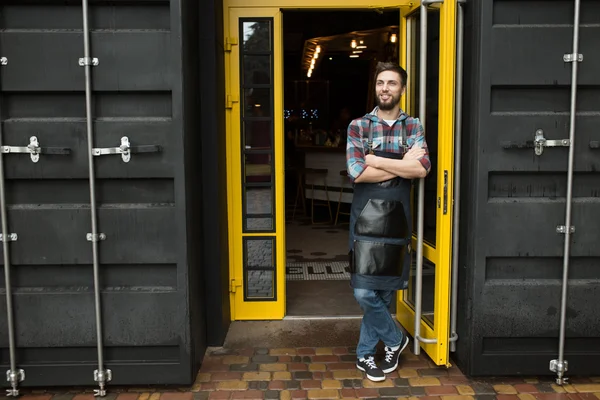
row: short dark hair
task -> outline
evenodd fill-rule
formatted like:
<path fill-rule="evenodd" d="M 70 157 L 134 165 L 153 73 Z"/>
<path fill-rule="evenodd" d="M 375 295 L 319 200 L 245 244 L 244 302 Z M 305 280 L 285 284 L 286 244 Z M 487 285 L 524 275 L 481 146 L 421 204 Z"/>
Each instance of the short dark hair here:
<path fill-rule="evenodd" d="M 407 83 L 407 73 L 402 67 L 397 64 L 389 62 L 378 62 L 375 69 L 375 74 L 374 78 L 376 83 L 378 77 L 380 73 L 387 71 L 392 71 L 398 73 L 401 79 L 401 87 L 405 87 Z"/>

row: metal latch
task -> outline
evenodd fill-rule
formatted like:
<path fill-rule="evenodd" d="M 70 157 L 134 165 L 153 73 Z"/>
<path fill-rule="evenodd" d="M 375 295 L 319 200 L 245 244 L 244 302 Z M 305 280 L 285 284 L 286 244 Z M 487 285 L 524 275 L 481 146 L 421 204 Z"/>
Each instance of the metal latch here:
<path fill-rule="evenodd" d="M 128 137 L 125 136 L 121 138 L 121 144 L 119 147 L 111 148 L 94 148 L 91 153 L 95 156 L 121 154 L 122 160 L 126 163 L 130 161 L 132 153 L 144 153 L 159 152 L 161 151 L 161 147 L 157 145 L 147 145 L 137 146 L 131 147 Z"/>
<path fill-rule="evenodd" d="M 98 58 L 82 57 L 83 58 L 79 58 L 79 65 L 82 66 L 98 66 L 99 64 L 99 60 Z"/>
<path fill-rule="evenodd" d="M 8 64 L 8 59 L 5 57 L 1 57 L 0 60 L 0 65 L 5 66 Z"/>
<path fill-rule="evenodd" d="M 112 372 L 109 368 L 105 370 L 94 370 L 94 380 L 99 383 L 100 389 L 94 389 L 94 395 L 97 397 L 102 397 L 106 396 L 106 391 L 105 386 L 106 382 L 110 382 L 112 379 Z"/>
<path fill-rule="evenodd" d="M 57 147 L 47 148 L 41 148 L 38 141 L 37 137 L 31 136 L 29 145 L 25 146 L 2 146 L 0 150 L 4 153 L 29 153 L 31 157 L 32 162 L 37 163 L 39 160 L 39 154 L 67 155 L 71 153 L 69 148 L 61 148 Z"/>
<path fill-rule="evenodd" d="M 12 370 L 8 369 L 6 373 L 7 381 L 11 383 L 12 389 L 7 389 L 7 396 L 18 397 L 19 395 L 19 389 L 17 389 L 18 383 L 25 381 L 25 371 L 22 369 L 16 370 Z"/>
<path fill-rule="evenodd" d="M 565 54 L 563 57 L 564 62 L 572 62 L 576 60 L 579 62 L 582 62 L 583 60 L 583 55 L 581 54 Z"/>
<path fill-rule="evenodd" d="M 557 373 L 558 377 L 556 381 L 557 381 L 557 384 L 561 385 L 565 383 L 569 379 L 565 377 L 564 378 L 564 373 L 568 371 L 568 362 L 564 359 L 561 363 L 559 360 L 555 359 L 550 361 L 550 365 L 549 367 L 550 371 Z"/>
<path fill-rule="evenodd" d="M 7 242 L 13 241 L 17 241 L 18 237 L 19 236 L 15 233 L 8 234 L 6 240 L 5 241 L 4 236 L 1 232 L 0 234 L 0 242 L 8 241 Z"/>
<path fill-rule="evenodd" d="M 556 147 L 560 146 L 567 147 L 570 145 L 570 139 L 552 140 L 548 140 L 544 137 L 544 133 L 542 129 L 538 129 L 535 134 L 534 142 L 535 150 L 535 154 L 539 156 L 543 153 L 543 147 Z"/>

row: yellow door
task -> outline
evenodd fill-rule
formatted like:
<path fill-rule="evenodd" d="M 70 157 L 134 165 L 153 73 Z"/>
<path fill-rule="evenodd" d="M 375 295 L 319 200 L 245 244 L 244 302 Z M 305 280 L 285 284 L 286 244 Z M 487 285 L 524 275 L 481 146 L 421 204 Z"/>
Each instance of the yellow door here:
<path fill-rule="evenodd" d="M 283 84 L 281 14 L 278 8 L 226 8 L 225 25 L 226 100 L 227 124 L 230 274 L 230 288 L 233 320 L 250 319 L 254 320 L 283 319 L 285 312 L 285 264 L 283 136 Z"/>
<path fill-rule="evenodd" d="M 418 354 L 422 348 L 437 365 L 449 365 L 450 308 L 451 282 L 453 192 L 454 170 L 454 134 L 456 47 L 455 43 L 456 33 L 457 0 L 428 1 L 401 10 L 401 45 L 402 63 L 407 70 L 409 79 L 404 105 L 409 114 L 420 118 L 423 122 L 433 168 L 427 179 L 413 182 L 413 265 L 408 289 L 398 294 L 397 318 L 414 338 L 414 351 Z"/>

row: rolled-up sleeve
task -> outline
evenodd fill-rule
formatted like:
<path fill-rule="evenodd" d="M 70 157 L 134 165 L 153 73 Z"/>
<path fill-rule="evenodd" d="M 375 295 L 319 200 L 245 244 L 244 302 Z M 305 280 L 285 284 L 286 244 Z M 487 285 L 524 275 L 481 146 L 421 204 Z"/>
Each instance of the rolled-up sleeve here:
<path fill-rule="evenodd" d="M 347 170 L 349 177 L 352 181 L 356 180 L 364 171 L 366 169 L 364 148 L 359 127 L 355 121 L 354 121 L 349 124 L 347 135 L 347 143 L 346 156 Z"/>
<path fill-rule="evenodd" d="M 425 137 L 423 126 L 421 122 L 417 118 L 415 122 L 414 128 L 416 131 L 416 135 L 415 140 L 413 146 L 419 146 L 425 150 L 425 155 L 419 160 L 422 165 L 429 174 L 431 168 L 431 164 L 428 147 L 426 142 Z"/>

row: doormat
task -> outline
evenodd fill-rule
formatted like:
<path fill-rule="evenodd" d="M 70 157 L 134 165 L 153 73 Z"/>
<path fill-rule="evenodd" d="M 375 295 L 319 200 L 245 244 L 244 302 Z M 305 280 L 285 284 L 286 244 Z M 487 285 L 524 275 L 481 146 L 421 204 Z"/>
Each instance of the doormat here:
<path fill-rule="evenodd" d="M 330 262 L 313 262 L 291 263 L 287 263 L 286 270 L 286 280 L 350 280 L 349 266 L 349 262 L 332 261 Z"/>

